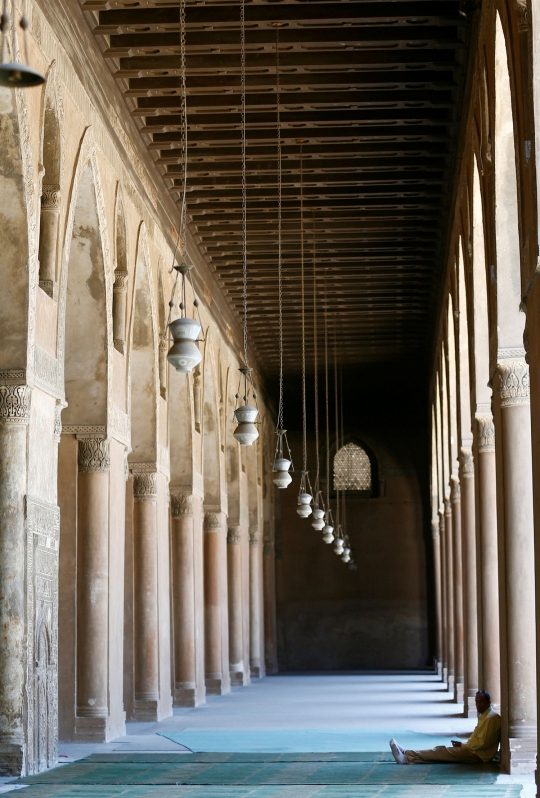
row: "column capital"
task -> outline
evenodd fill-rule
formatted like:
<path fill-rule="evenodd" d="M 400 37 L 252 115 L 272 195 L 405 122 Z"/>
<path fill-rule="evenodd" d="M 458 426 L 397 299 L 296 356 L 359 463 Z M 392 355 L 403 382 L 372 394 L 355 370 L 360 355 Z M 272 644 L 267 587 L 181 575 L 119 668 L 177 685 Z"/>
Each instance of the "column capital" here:
<path fill-rule="evenodd" d="M 493 452 L 495 449 L 495 430 L 492 413 L 487 414 L 476 415 L 476 419 L 478 428 L 478 449 L 480 453 L 489 452 Z"/>
<path fill-rule="evenodd" d="M 460 453 L 461 467 L 461 475 L 462 479 L 471 478 L 474 474 L 474 460 L 471 448 L 465 447 L 462 448 Z"/>
<path fill-rule="evenodd" d="M 25 384 L 2 384 L 0 387 L 0 422 L 6 424 L 12 424 L 25 425 L 29 423 L 30 411 L 30 400 L 31 390 L 29 386 Z"/>
<path fill-rule="evenodd" d="M 249 527 L 249 546 L 257 546 L 259 541 L 259 529 L 258 525 L 253 525 Z"/>
<path fill-rule="evenodd" d="M 498 363 L 497 367 L 499 383 L 499 392 L 502 408 L 520 404 L 529 404 L 530 400 L 530 390 L 529 367 L 524 358 L 509 360 Z"/>
<path fill-rule="evenodd" d="M 80 473 L 92 473 L 109 472 L 110 468 L 110 462 L 109 439 L 104 437 L 78 437 L 78 469 Z"/>
<path fill-rule="evenodd" d="M 62 429 L 61 413 L 69 404 L 63 400 L 57 400 L 55 408 L 54 433 L 54 438 L 55 442 L 59 443 L 61 439 Z"/>
<path fill-rule="evenodd" d="M 133 478 L 133 486 L 134 502 L 155 501 L 157 500 L 157 465 L 154 463 L 133 463 L 130 468 Z"/>
<path fill-rule="evenodd" d="M 204 530 L 208 532 L 213 532 L 221 530 L 221 521 L 218 513 L 209 511 L 206 511 L 204 515 L 204 521 L 203 526 Z"/>
<path fill-rule="evenodd" d="M 459 478 L 456 476 L 452 476 L 451 479 L 451 500 L 450 498 L 451 503 L 455 503 L 460 501 L 461 497 L 461 491 Z"/>
<path fill-rule="evenodd" d="M 170 487 L 171 517 L 175 519 L 186 517 L 193 517 L 192 496 L 180 488 L 174 487 Z"/>
<path fill-rule="evenodd" d="M 444 515 L 447 517 L 451 515 L 452 510 L 450 497 L 444 499 Z"/>
<path fill-rule="evenodd" d="M 114 272 L 115 281 L 114 279 L 113 290 L 115 292 L 121 292 L 126 290 L 128 277 L 128 271 L 116 269 Z"/>
<path fill-rule="evenodd" d="M 241 536 L 240 527 L 236 526 L 228 527 L 227 536 L 227 545 L 239 545 L 241 542 Z"/>
<path fill-rule="evenodd" d="M 431 525 L 432 539 L 434 540 L 439 539 L 440 535 L 439 522 L 439 520 L 432 520 Z"/>
<path fill-rule="evenodd" d="M 61 195 L 60 192 L 60 185 L 56 184 L 43 184 L 42 189 L 41 202 L 42 210 L 53 211 L 59 211 Z"/>

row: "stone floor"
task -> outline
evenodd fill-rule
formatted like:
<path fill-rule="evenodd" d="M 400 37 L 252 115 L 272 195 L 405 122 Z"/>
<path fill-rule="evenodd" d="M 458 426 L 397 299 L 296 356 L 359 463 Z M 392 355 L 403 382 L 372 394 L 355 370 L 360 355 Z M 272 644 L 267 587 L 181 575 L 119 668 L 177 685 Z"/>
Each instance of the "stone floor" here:
<path fill-rule="evenodd" d="M 444 685 L 431 673 L 336 673 L 328 674 L 284 674 L 257 681 L 226 696 L 210 698 L 207 704 L 195 709 L 176 709 L 173 717 L 160 723 L 129 723 L 127 736 L 109 744 L 93 745 L 60 744 L 60 767 L 20 782 L 5 780 L 0 792 L 22 789 L 28 798 L 121 796 L 125 798 L 185 798 L 376 798 L 531 798 L 535 795 L 534 776 L 510 777 L 499 773 L 497 767 L 473 768 L 454 766 L 396 766 L 390 759 L 383 743 L 387 733 L 396 735 L 427 734 L 442 742 L 450 736 L 467 738 L 476 720 L 461 718 Z M 358 753 L 325 754 L 309 753 L 256 754 L 237 751 L 226 756 L 214 753 L 193 754 L 162 734 L 186 740 L 224 739 L 222 732 L 229 732 L 230 740 L 246 738 L 242 731 L 258 732 L 284 730 L 287 738 L 294 738 L 294 730 L 323 734 L 340 730 L 359 740 Z"/>

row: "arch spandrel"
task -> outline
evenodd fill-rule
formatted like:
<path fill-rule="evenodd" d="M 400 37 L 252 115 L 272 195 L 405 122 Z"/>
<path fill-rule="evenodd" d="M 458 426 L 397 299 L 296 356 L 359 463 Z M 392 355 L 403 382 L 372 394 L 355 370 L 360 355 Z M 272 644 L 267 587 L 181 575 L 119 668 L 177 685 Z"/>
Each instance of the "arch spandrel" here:
<path fill-rule="evenodd" d="M 204 484 L 205 504 L 219 506 L 221 507 L 224 493 L 224 481 L 222 472 L 221 439 L 219 425 L 218 384 L 218 376 L 213 341 L 211 332 L 207 328 L 202 367 L 202 465 Z"/>

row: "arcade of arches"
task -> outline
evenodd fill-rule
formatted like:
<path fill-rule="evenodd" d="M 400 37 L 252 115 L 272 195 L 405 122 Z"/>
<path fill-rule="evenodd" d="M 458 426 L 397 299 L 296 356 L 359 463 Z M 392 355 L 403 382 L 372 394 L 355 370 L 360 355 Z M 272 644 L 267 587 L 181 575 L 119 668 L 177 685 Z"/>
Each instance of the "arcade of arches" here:
<path fill-rule="evenodd" d="M 501 765 L 509 772 L 533 772 L 537 748 L 537 613 L 540 608 L 540 300 L 537 184 L 540 149 L 540 0 L 251 1 L 246 4 L 248 243 L 248 326 L 251 363 L 260 406 L 260 437 L 252 447 L 240 447 L 234 438 L 233 410 L 242 356 L 239 3 L 187 1 L 188 241 L 204 334 L 201 365 L 185 376 L 168 365 L 166 329 L 182 182 L 178 5 L 167 0 L 28 0 L 28 60 L 47 77 L 40 88 L 0 90 L 0 772 L 32 774 L 56 764 L 58 741 L 105 742 L 125 735 L 126 720 L 155 721 L 278 671 L 434 668 L 459 713 L 473 714 L 475 690 L 488 689 L 502 716 Z M 276 48 L 281 54 L 282 213 L 285 422 L 297 470 L 302 460 L 300 304 L 305 304 L 307 339 L 307 460 L 311 475 L 320 459 L 321 490 L 333 506 L 339 491 L 354 564 L 349 568 L 296 511 L 300 470 L 285 491 L 273 485 L 278 376 Z M 326 435 L 324 350 L 329 338 L 330 418 L 341 412 L 341 432 Z M 319 435 L 314 435 L 314 373 L 318 374 Z"/>

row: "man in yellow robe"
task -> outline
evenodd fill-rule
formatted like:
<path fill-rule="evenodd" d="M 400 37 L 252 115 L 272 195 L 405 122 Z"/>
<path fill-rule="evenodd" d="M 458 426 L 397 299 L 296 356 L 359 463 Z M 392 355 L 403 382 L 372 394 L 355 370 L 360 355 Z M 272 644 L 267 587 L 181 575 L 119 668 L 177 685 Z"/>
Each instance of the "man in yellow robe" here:
<path fill-rule="evenodd" d="M 471 736 L 466 743 L 452 740 L 452 747 L 438 746 L 432 749 L 419 751 L 405 750 L 392 738 L 389 743 L 397 764 L 421 764 L 444 763 L 475 764 L 483 764 L 492 760 L 498 750 L 500 740 L 501 718 L 492 708 L 490 695 L 485 691 L 478 691 L 475 698 L 478 715 L 478 722 Z"/>

